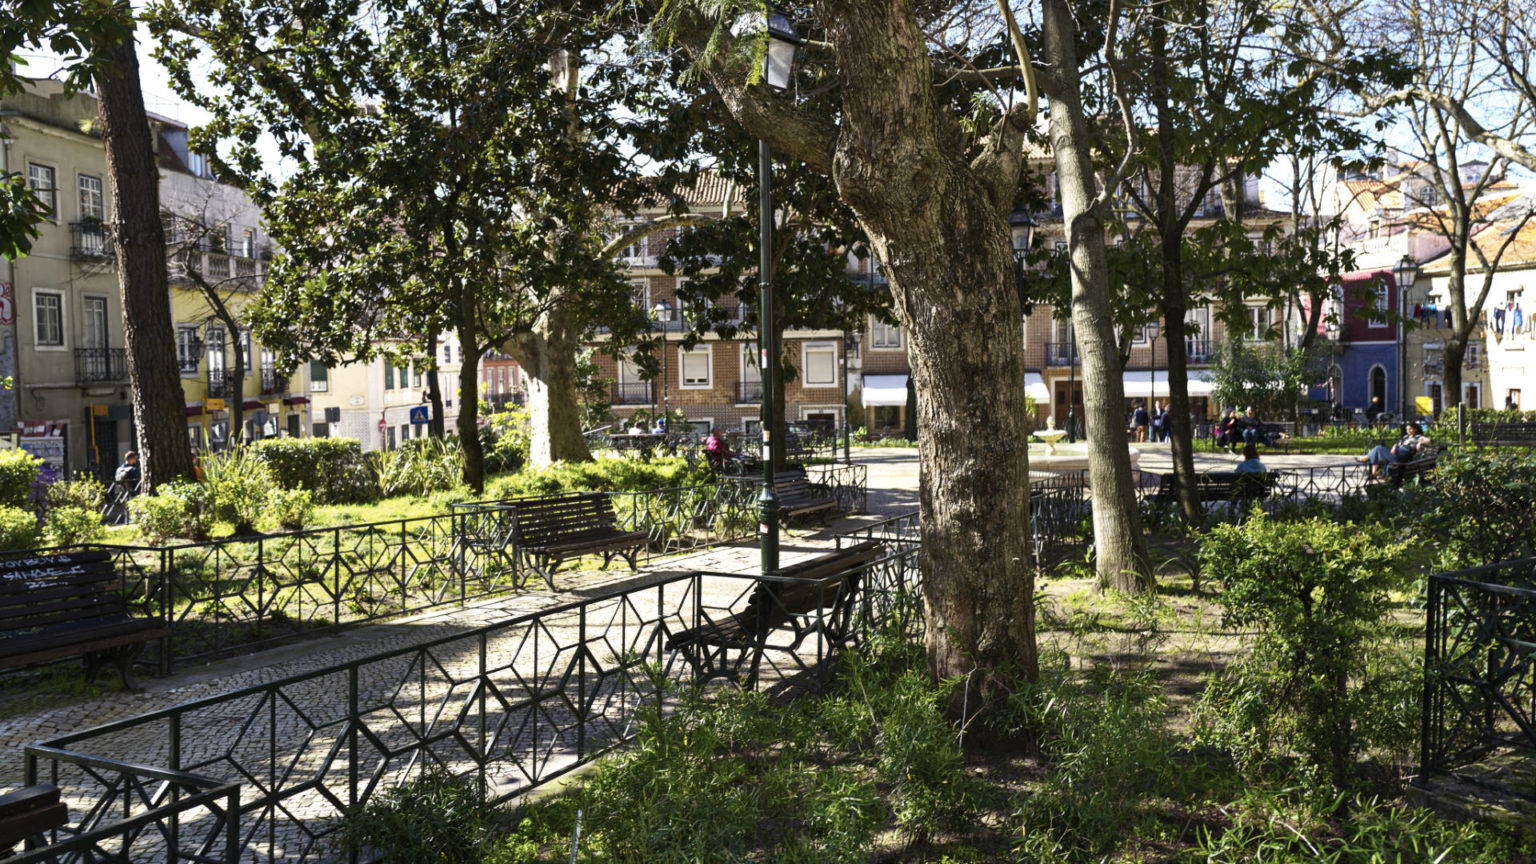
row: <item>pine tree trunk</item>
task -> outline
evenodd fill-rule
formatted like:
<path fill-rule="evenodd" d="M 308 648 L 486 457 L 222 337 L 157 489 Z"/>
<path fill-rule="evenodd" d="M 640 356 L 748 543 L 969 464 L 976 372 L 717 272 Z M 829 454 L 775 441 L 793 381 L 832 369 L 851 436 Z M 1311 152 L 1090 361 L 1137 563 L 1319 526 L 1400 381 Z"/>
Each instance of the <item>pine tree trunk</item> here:
<path fill-rule="evenodd" d="M 194 477 L 193 457 L 186 429 L 184 399 L 178 370 L 165 259 L 164 231 L 159 210 L 159 174 L 140 87 L 135 41 L 131 35 L 106 52 L 112 62 L 105 66 L 96 83 L 112 192 L 113 235 L 124 319 L 126 351 L 139 443 L 143 485 L 147 492 L 165 481 Z"/>
<path fill-rule="evenodd" d="M 569 316 L 558 310 L 549 310 L 536 324 L 532 332 L 512 339 L 503 349 L 515 358 L 529 378 L 529 398 L 531 442 L 529 462 L 535 467 L 544 467 L 559 461 L 589 461 L 592 457 L 581 429 L 576 370 L 577 334 Z"/>
<path fill-rule="evenodd" d="M 1457 246 L 1453 238 L 1449 260 L 1450 270 L 1447 287 L 1447 298 L 1452 311 L 1452 334 L 1445 342 L 1442 378 L 1442 404 L 1452 411 L 1463 402 L 1462 385 L 1462 371 L 1467 344 L 1475 318 L 1467 314 L 1466 299 L 1466 255 L 1457 253 Z M 1403 287 L 1399 285 L 1399 292 L 1404 291 Z"/>
<path fill-rule="evenodd" d="M 1097 572 L 1102 583 L 1131 593 L 1151 586 L 1148 545 L 1141 529 L 1129 457 L 1129 444 L 1124 419 L 1125 397 L 1114 334 L 1102 217 L 1090 208 L 1097 191 L 1092 162 L 1093 141 L 1086 126 L 1077 76 L 1076 31 L 1070 7 L 1065 0 L 1045 0 L 1043 8 L 1047 63 L 1056 70 L 1061 85 L 1050 89 L 1050 134 L 1056 162 L 1071 265 L 1074 334 L 1081 352 Z"/>

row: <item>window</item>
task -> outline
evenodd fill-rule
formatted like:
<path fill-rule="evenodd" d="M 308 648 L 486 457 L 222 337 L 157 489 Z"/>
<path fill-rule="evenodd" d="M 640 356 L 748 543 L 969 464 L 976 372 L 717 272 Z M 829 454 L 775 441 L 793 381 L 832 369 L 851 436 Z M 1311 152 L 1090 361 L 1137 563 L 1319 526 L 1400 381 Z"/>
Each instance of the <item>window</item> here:
<path fill-rule="evenodd" d="M 1481 355 L 1480 344 L 1475 341 L 1470 341 L 1465 345 L 1464 360 L 1464 366 L 1475 368 L 1481 365 Z"/>
<path fill-rule="evenodd" d="M 643 236 L 621 250 L 619 256 L 624 259 L 631 261 L 641 260 L 646 258 L 648 254 L 648 236 Z M 620 233 L 626 232 L 638 227 L 638 223 L 621 226 Z"/>
<path fill-rule="evenodd" d="M 452 363 L 452 346 L 445 344 L 443 349 L 444 353 L 444 363 Z"/>
<path fill-rule="evenodd" d="M 61 347 L 65 346 L 64 327 L 64 299 L 62 293 L 37 289 L 34 293 L 34 306 L 35 344 L 39 347 Z"/>
<path fill-rule="evenodd" d="M 1377 239 L 1380 234 L 1380 224 L 1379 220 L 1372 219 L 1368 225 L 1368 239 Z"/>
<path fill-rule="evenodd" d="M 386 391 L 395 389 L 395 368 L 392 362 L 386 359 L 384 363 L 384 388 Z"/>
<path fill-rule="evenodd" d="M 396 430 L 394 426 L 390 426 L 386 428 L 386 439 L 385 446 L 387 450 L 396 450 Z"/>
<path fill-rule="evenodd" d="M 246 374 L 250 374 L 253 370 L 253 361 L 252 339 L 250 330 L 243 327 L 240 331 L 240 349 L 241 353 L 240 357 Z"/>
<path fill-rule="evenodd" d="M 424 361 L 414 363 L 412 367 L 412 386 L 418 389 L 423 386 L 423 371 Z"/>
<path fill-rule="evenodd" d="M 105 216 L 103 184 L 101 178 L 81 173 L 78 178 L 79 208 L 79 216 L 82 221 L 88 220 L 103 221 Z"/>
<path fill-rule="evenodd" d="M 176 330 L 176 351 L 178 364 L 181 375 L 186 376 L 196 376 L 199 365 L 199 348 L 196 344 L 197 340 L 197 329 L 192 326 L 178 326 Z"/>
<path fill-rule="evenodd" d="M 188 424 L 188 430 L 189 440 L 193 451 L 198 453 L 203 452 L 204 448 L 203 428 L 201 424 Z"/>
<path fill-rule="evenodd" d="M 201 154 L 189 151 L 188 156 L 188 167 L 192 174 L 199 177 L 211 177 L 211 172 L 209 167 L 207 158 Z"/>
<path fill-rule="evenodd" d="M 82 300 L 82 314 L 84 327 L 83 340 L 83 348 L 104 349 L 109 348 L 108 307 L 106 298 L 99 296 L 84 296 Z"/>
<path fill-rule="evenodd" d="M 459 363 L 463 363 L 464 359 L 464 354 L 462 346 L 462 342 L 456 346 L 457 359 Z"/>
<path fill-rule="evenodd" d="M 30 189 L 44 206 L 51 219 L 57 216 L 57 197 L 56 172 L 53 167 L 36 163 L 28 163 L 28 184 Z"/>
<path fill-rule="evenodd" d="M 1506 402 L 1506 409 L 1511 410 L 1521 410 L 1521 389 L 1517 388 L 1512 388 L 1507 391 Z"/>
<path fill-rule="evenodd" d="M 901 327 L 887 324 L 871 317 L 870 321 L 871 347 L 876 350 L 898 350 L 904 347 Z"/>
<path fill-rule="evenodd" d="M 328 369 L 323 362 L 316 360 L 310 362 L 310 389 L 314 392 L 325 392 L 329 390 L 328 373 Z"/>
<path fill-rule="evenodd" d="M 707 388 L 711 386 L 712 359 L 711 346 L 701 345 L 691 350 L 680 352 L 680 369 L 681 387 L 686 388 Z"/>
<path fill-rule="evenodd" d="M 635 308 L 649 315 L 650 301 L 649 280 L 645 278 L 631 279 L 632 295 L 634 299 Z"/>
<path fill-rule="evenodd" d="M 1144 347 L 1149 345 L 1151 341 L 1151 332 L 1154 325 L 1149 324 L 1138 327 L 1133 331 L 1132 342 L 1132 346 Z"/>
<path fill-rule="evenodd" d="M 210 325 L 207 330 L 206 345 L 210 378 L 221 377 L 226 368 L 225 331 L 222 327 Z"/>
<path fill-rule="evenodd" d="M 804 343 L 802 350 L 803 358 L 803 387 L 822 387 L 837 386 L 837 360 L 836 343 L 826 343 Z"/>
<path fill-rule="evenodd" d="M 1374 316 L 1378 313 L 1385 313 L 1390 309 L 1389 288 L 1386 279 L 1378 279 L 1375 284 L 1373 302 L 1373 314 L 1369 321 L 1369 327 L 1385 327 L 1389 324 L 1384 315 L 1380 319 Z"/>
<path fill-rule="evenodd" d="M 254 229 L 242 229 L 241 241 L 239 251 L 240 255 L 247 258 L 252 258 L 256 257 L 256 242 Z"/>
<path fill-rule="evenodd" d="M 1249 305 L 1247 309 L 1249 316 L 1249 326 L 1245 337 L 1250 341 L 1261 341 L 1266 337 L 1271 325 L 1271 314 L 1267 306 L 1259 306 Z"/>

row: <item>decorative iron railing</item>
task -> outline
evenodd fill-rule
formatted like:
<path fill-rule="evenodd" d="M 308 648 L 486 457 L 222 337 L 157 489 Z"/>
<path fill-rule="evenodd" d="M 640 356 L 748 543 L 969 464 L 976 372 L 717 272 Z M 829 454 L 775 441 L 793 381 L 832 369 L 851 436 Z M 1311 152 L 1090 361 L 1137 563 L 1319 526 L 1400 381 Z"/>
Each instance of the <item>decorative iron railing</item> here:
<path fill-rule="evenodd" d="M 76 383 L 80 386 L 125 382 L 129 379 L 126 364 L 126 350 L 122 348 L 80 348 L 75 350 Z"/>
<path fill-rule="evenodd" d="M 1415 783 L 1422 786 L 1447 777 L 1536 801 L 1536 787 L 1512 770 L 1536 753 L 1536 557 L 1430 576 L 1426 614 L 1425 675 L 1422 710 L 1420 768 Z"/>
<path fill-rule="evenodd" d="M 113 259 L 114 251 L 112 240 L 112 232 L 106 224 L 95 218 L 70 223 L 71 242 L 70 253 L 71 258 L 78 261 L 109 261 Z"/>
<path fill-rule="evenodd" d="M 701 681 L 699 673 L 668 641 L 676 634 L 739 614 L 756 592 L 754 575 L 687 573 L 511 618 L 494 624 L 58 737 L 29 752 L 29 777 L 54 777 L 72 808 L 94 813 L 110 806 L 117 793 L 72 768 L 131 748 L 143 761 L 243 784 L 234 833 L 239 861 L 313 862 L 328 855 L 339 816 L 402 781 L 438 765 L 474 784 L 493 802 L 507 801 L 567 773 L 628 740 L 635 732 L 638 710 L 678 685 Z M 876 628 L 895 626 L 919 634 L 924 622 L 916 547 L 900 546 L 860 569 L 848 635 L 857 642 Z M 825 607 L 801 616 L 793 635 L 775 634 L 764 647 L 761 680 L 766 686 L 811 673 L 820 678 L 839 635 Z M 147 860 L 133 849 L 123 848 L 122 860 Z M 183 822 L 201 832 L 211 822 Z"/>
<path fill-rule="evenodd" d="M 201 864 L 237 864 L 239 857 L 240 781 L 218 781 L 180 771 L 142 766 L 30 744 L 24 751 L 26 785 L 44 782 L 72 789 L 70 813 L 80 814 L 67 825 L 44 833 L 41 845 L 34 839 L 21 854 L 5 859 L 8 864 L 92 864 L 96 862 L 197 862 Z"/>
<path fill-rule="evenodd" d="M 1076 365 L 1078 356 L 1074 342 L 1068 341 L 1066 342 L 1050 342 L 1046 344 L 1046 366 L 1051 367 L 1064 367 Z"/>
<path fill-rule="evenodd" d="M 615 405 L 648 405 L 652 403 L 652 386 L 650 382 L 638 382 L 634 383 L 616 383 L 612 385 L 611 396 L 611 403 Z"/>
<path fill-rule="evenodd" d="M 748 404 L 756 404 L 762 401 L 764 393 L 763 382 L 759 381 L 738 381 L 735 385 L 735 403 L 739 405 Z"/>

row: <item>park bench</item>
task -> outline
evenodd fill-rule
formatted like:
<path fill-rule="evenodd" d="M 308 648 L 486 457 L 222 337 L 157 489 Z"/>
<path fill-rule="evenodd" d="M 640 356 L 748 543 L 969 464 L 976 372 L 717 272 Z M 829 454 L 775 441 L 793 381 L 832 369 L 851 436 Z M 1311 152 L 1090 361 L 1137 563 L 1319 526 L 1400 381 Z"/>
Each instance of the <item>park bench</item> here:
<path fill-rule="evenodd" d="M 167 637 L 170 631 L 159 618 L 134 617 L 120 591 L 110 552 L 102 550 L 0 560 L 0 659 L 0 669 L 16 669 L 40 662 L 75 656 L 85 657 L 87 678 L 93 680 L 103 664 L 110 661 L 117 666 L 125 688 L 135 689 L 131 667 L 146 643 Z"/>
<path fill-rule="evenodd" d="M 762 656 L 772 631 L 788 626 L 792 638 L 785 650 L 795 652 L 806 638 L 820 631 L 830 643 L 827 659 L 847 641 L 862 568 L 879 557 L 882 549 L 880 541 L 867 541 L 780 569 L 756 582 L 747 605 L 739 612 L 717 620 L 709 620 L 671 635 L 665 644 L 666 651 L 682 653 L 700 684 L 721 677 L 740 684 L 743 665 L 747 667 L 746 688 L 755 686 Z"/>
<path fill-rule="evenodd" d="M 1374 479 L 1377 484 L 1387 484 L 1394 488 L 1400 488 L 1409 483 L 1422 483 L 1425 478 L 1433 473 L 1437 462 L 1437 451 L 1432 448 L 1425 448 L 1417 458 L 1405 463 L 1391 463 L 1385 466 L 1385 472 Z"/>
<path fill-rule="evenodd" d="M 1536 446 L 1536 423 L 1524 422 L 1500 423 L 1474 422 L 1469 425 L 1469 438 L 1474 445 L 1483 446 Z"/>
<path fill-rule="evenodd" d="M 1259 424 L 1262 432 L 1267 443 L 1263 446 L 1282 449 L 1288 452 L 1291 441 L 1297 437 L 1297 424 L 1293 422 L 1264 422 Z"/>
<path fill-rule="evenodd" d="M 16 845 L 28 839 L 65 826 L 68 822 L 67 807 L 60 799 L 60 789 L 56 786 L 44 783 L 19 789 L 0 796 L 0 860 L 7 859 Z"/>
<path fill-rule="evenodd" d="M 1242 502 L 1260 500 L 1269 497 L 1279 478 L 1276 472 L 1213 472 L 1197 475 L 1196 487 L 1200 503 L 1221 502 Z M 1166 473 L 1161 475 L 1154 499 L 1157 504 L 1176 505 L 1178 500 L 1175 473 Z"/>
<path fill-rule="evenodd" d="M 783 520 L 806 514 L 816 514 L 824 525 L 827 517 L 835 507 L 836 502 L 824 485 L 811 483 L 803 470 L 799 471 L 792 470 L 776 475 L 774 485 L 779 501 L 779 512 Z"/>
<path fill-rule="evenodd" d="M 610 497 L 602 493 L 580 493 L 518 500 L 512 503 L 513 540 L 520 562 L 537 572 L 554 591 L 553 575 L 564 562 L 587 555 L 602 554 L 606 568 L 616 555 L 623 558 L 636 570 L 638 553 L 649 541 L 647 533 L 619 530 Z"/>

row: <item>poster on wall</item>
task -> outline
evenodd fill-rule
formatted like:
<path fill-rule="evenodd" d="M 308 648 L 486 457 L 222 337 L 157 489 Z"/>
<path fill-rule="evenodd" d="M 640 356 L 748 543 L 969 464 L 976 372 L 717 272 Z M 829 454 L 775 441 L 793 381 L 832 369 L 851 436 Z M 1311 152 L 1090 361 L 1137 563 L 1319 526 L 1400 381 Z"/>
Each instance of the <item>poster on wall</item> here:
<path fill-rule="evenodd" d="M 66 439 L 61 435 L 24 435 L 19 438 L 19 447 L 37 458 L 53 471 L 54 477 L 64 477 L 66 473 Z"/>
<path fill-rule="evenodd" d="M 0 326 L 9 326 L 13 324 L 15 319 L 14 298 L 13 286 L 10 282 L 0 281 Z"/>

